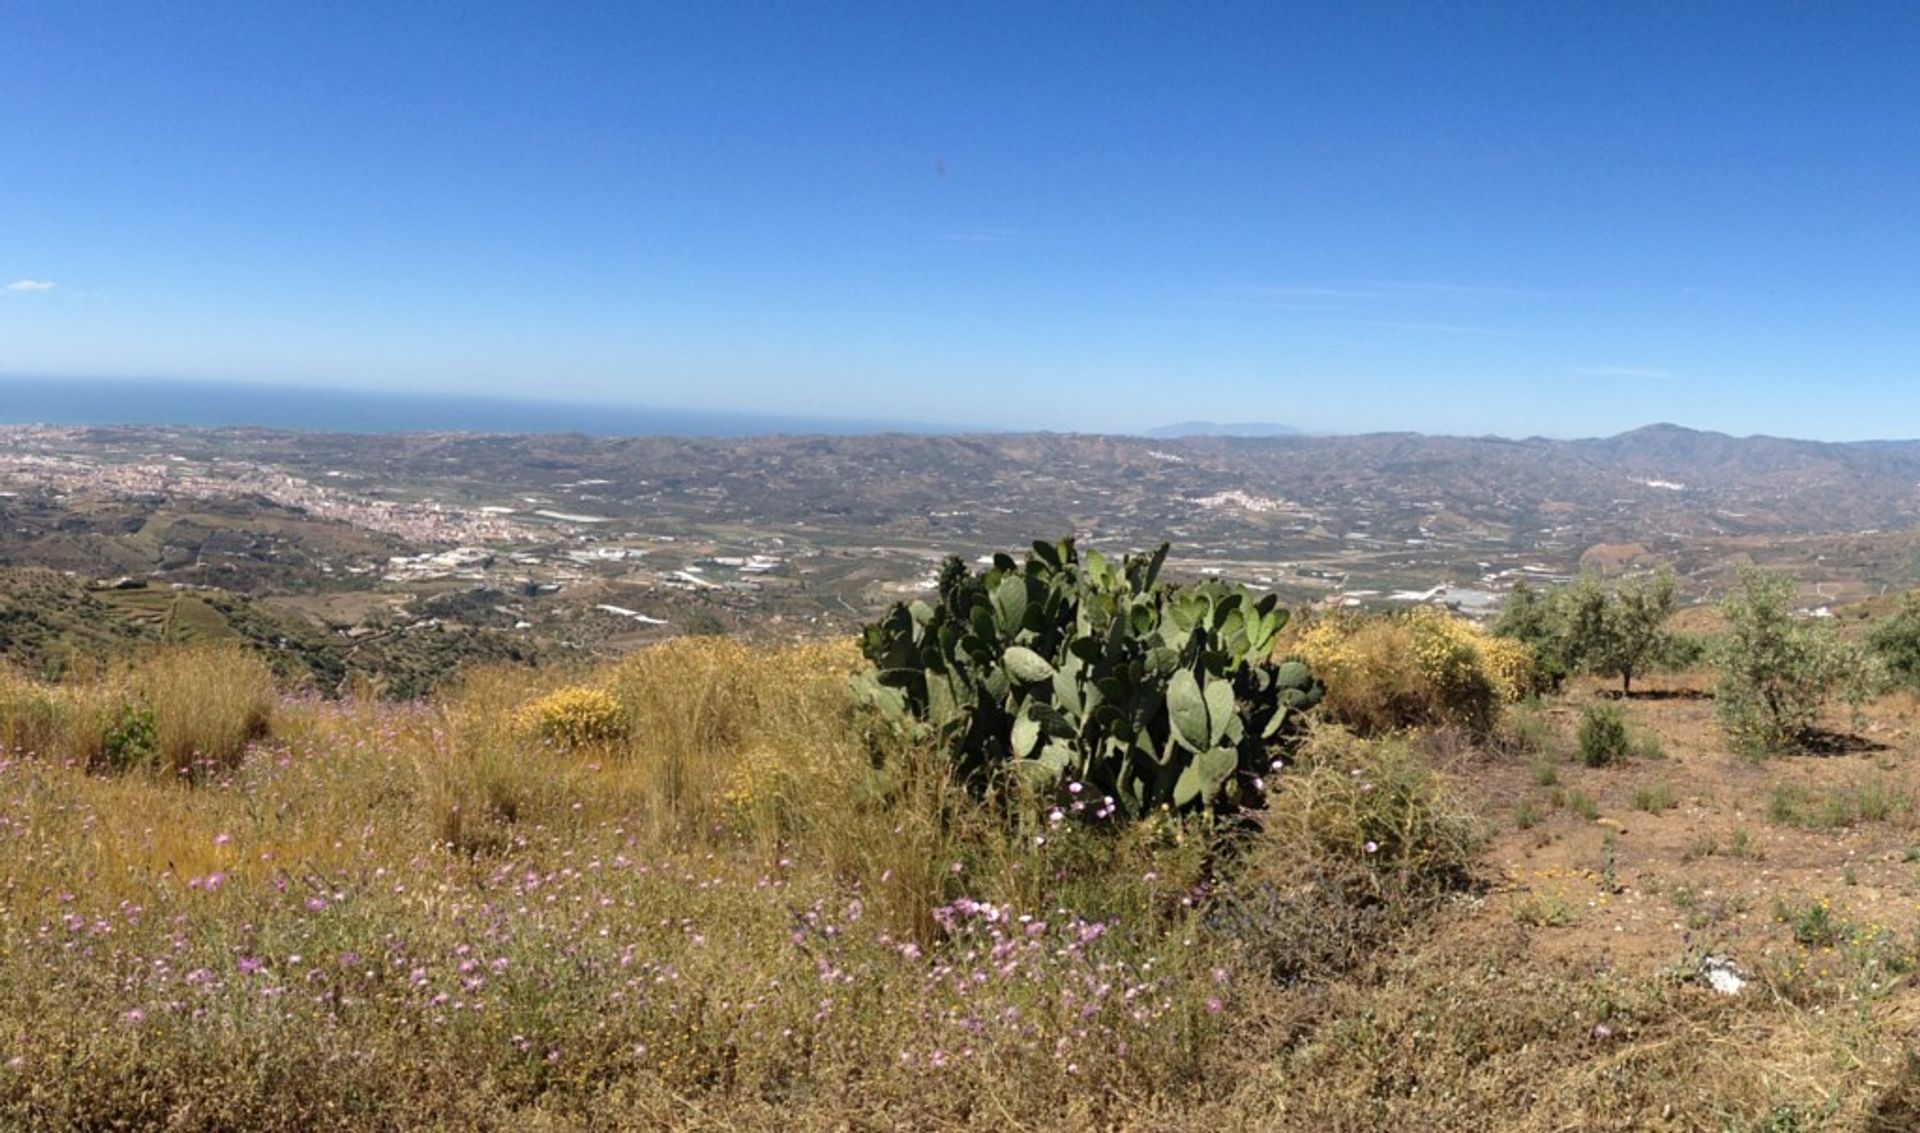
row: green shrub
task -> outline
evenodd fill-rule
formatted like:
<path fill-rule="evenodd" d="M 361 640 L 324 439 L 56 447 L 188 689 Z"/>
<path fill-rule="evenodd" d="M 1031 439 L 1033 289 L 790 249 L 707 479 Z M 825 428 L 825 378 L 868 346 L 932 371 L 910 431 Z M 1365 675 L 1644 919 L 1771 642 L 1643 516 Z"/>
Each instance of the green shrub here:
<path fill-rule="evenodd" d="M 1853 935 L 1854 927 L 1824 899 L 1800 904 L 1779 897 L 1775 903 L 1775 917 L 1789 928 L 1795 941 L 1807 947 L 1818 948 L 1832 947 Z"/>
<path fill-rule="evenodd" d="M 1096 552 L 1081 559 L 1071 539 L 1036 544 L 1022 565 L 1003 553 L 981 574 L 952 557 L 939 576 L 938 601 L 899 604 L 865 630 L 862 649 L 877 671 L 855 678 L 859 696 L 896 726 L 945 748 L 963 779 L 985 790 L 1019 783 L 1045 797 L 1076 783 L 1102 802 L 1085 814 L 1139 816 L 1160 809 L 1226 809 L 1258 802 L 1264 777 L 1293 743 L 1306 710 L 1318 703 L 1322 691 L 1304 663 L 1269 659 L 1287 615 L 1272 595 L 1256 600 L 1246 590 L 1213 581 L 1177 587 L 1158 580 L 1168 547 L 1114 566 Z"/>
<path fill-rule="evenodd" d="M 1533 649 L 1542 683 L 1549 689 L 1558 690 L 1570 674 L 1567 669 L 1560 644 L 1559 613 L 1551 591 L 1543 593 L 1522 579 L 1515 582 L 1491 628 L 1496 636 L 1521 642 Z"/>
<path fill-rule="evenodd" d="M 1721 674 L 1715 701 L 1724 725 L 1737 742 L 1759 753 L 1794 748 L 1810 736 L 1825 702 L 1836 696 L 1857 707 L 1875 690 L 1877 666 L 1863 649 L 1841 641 L 1827 622 L 1795 617 L 1791 607 L 1796 588 L 1792 579 L 1747 568 L 1741 573 L 1739 586 L 1719 607 L 1728 625 L 1716 651 Z"/>
<path fill-rule="evenodd" d="M 122 705 L 119 714 L 103 732 L 99 750 L 98 769 L 114 773 L 118 773 L 149 765 L 158 751 L 158 731 L 153 709 L 144 706 Z"/>
<path fill-rule="evenodd" d="M 1587 767 L 1602 767 L 1622 760 L 1630 753 L 1632 746 L 1624 715 L 1618 707 L 1607 705 L 1591 705 L 1583 711 L 1578 731 L 1578 747 L 1581 760 Z"/>
<path fill-rule="evenodd" d="M 1920 692 L 1920 594 L 1910 592 L 1903 597 L 1900 609 L 1892 616 L 1875 624 L 1868 634 L 1868 643 L 1893 683 Z"/>

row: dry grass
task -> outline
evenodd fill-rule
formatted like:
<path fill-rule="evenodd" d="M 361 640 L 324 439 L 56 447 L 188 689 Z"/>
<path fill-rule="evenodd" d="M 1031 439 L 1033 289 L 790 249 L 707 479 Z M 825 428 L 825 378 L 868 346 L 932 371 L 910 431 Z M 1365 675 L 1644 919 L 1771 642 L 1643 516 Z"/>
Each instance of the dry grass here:
<path fill-rule="evenodd" d="M 10 707 L 0 725 L 38 755 L 0 754 L 0 1128 L 848 1129 L 922 1127 L 1354 1130 L 1913 1129 L 1916 1099 L 1906 1055 L 1920 1005 L 1910 988 L 1920 887 L 1905 753 L 1757 767 L 1718 746 L 1709 707 L 1684 698 L 1627 705 L 1673 756 L 1657 766 L 1552 764 L 1555 776 L 1455 740 L 1437 771 L 1427 742 L 1366 741 L 1326 728 L 1279 778 L 1257 831 L 1153 820 L 1116 832 L 1071 822 L 1020 831 L 949 784 L 930 752 L 875 749 L 848 701 L 844 646 L 750 648 L 711 639 L 663 646 L 600 673 L 479 672 L 435 705 L 280 701 L 268 734 L 202 776 L 94 774 L 67 750 L 80 709 L 135 688 L 131 673 L 56 691 L 8 681 L 0 705 L 47 697 L 57 728 Z M 564 686 L 606 689 L 624 713 L 622 731 L 562 750 L 518 726 L 526 705 Z M 1847 825 L 1765 823 L 1767 793 L 1782 780 L 1846 802 Z M 1707 948 L 1735 955 L 1757 983 L 1735 1000 L 1706 991 L 1690 967 Z M 178 663 L 143 687 L 169 713 L 210 670 Z M 1606 817 L 1592 824 L 1543 806 L 1549 788 L 1592 797 Z M 213 737 L 251 701 L 238 693 L 192 726 Z M 1541 734 L 1565 735 L 1576 707 L 1556 701 L 1537 709 Z M 1636 812 L 1628 800 L 1670 788 L 1670 805 Z M 1527 831 L 1501 819 L 1521 802 L 1537 807 Z M 1736 859 L 1730 832 L 1752 829 L 1754 846 Z"/>
<path fill-rule="evenodd" d="M 267 735 L 276 698 L 272 670 L 259 655 L 236 645 L 161 649 L 134 665 L 124 678 L 136 702 L 152 710 L 156 731 L 156 754 L 161 772 L 184 776 L 230 769 L 238 763 L 248 744 Z"/>
<path fill-rule="evenodd" d="M 72 761 L 94 769 L 123 770 L 135 768 L 187 779 L 232 769 L 250 744 L 268 734 L 277 697 L 271 669 L 258 655 L 235 646 L 198 646 L 155 649 L 139 658 L 59 686 L 49 686 L 0 670 L 0 746 L 16 752 Z"/>

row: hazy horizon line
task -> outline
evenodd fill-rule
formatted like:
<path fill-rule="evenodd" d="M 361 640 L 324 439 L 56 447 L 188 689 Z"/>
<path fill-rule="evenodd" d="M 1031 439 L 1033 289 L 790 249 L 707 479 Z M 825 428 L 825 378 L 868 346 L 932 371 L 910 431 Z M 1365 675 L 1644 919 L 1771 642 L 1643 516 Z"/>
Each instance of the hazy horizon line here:
<path fill-rule="evenodd" d="M 1002 435 L 1112 436 L 1161 441 L 1281 441 L 1397 435 L 1433 438 L 1551 441 L 1602 440 L 1661 427 L 1735 439 L 1776 439 L 1818 444 L 1866 444 L 1900 442 L 1917 438 L 1884 437 L 1826 440 L 1763 432 L 1741 434 L 1659 420 L 1609 434 L 1565 435 L 1546 433 L 1453 432 L 1403 428 L 1301 429 L 1282 422 L 1218 421 L 1200 418 L 1119 429 L 993 426 L 896 418 L 754 410 L 442 389 L 412 390 L 171 376 L 52 374 L 0 370 L 0 387 L 38 387 L 43 394 L 64 386 L 114 387 L 151 393 L 186 389 L 315 402 L 371 402 L 416 408 L 459 406 L 504 412 L 520 411 L 550 420 L 557 414 L 612 415 L 625 420 L 585 428 L 493 427 L 515 423 L 491 420 L 486 427 L 447 425 L 327 427 L 244 418 L 232 412 L 233 402 L 221 403 L 228 412 L 192 414 L 204 419 L 161 419 L 153 412 L 115 418 L 90 401 L 84 413 L 65 412 L 49 419 L 13 411 L 18 402 L 0 408 L 0 424 L 117 427 L 254 428 L 299 432 L 462 433 L 477 435 L 553 435 L 706 437 L 904 435 L 941 436 Z M 649 416 L 680 428 L 638 432 L 604 426 L 635 423 Z M 1155 435 L 1158 430 L 1194 426 L 1194 433 Z M 1264 430 L 1258 433 L 1235 434 L 1234 429 Z M 1290 435 L 1271 432 L 1274 428 L 1292 429 Z"/>

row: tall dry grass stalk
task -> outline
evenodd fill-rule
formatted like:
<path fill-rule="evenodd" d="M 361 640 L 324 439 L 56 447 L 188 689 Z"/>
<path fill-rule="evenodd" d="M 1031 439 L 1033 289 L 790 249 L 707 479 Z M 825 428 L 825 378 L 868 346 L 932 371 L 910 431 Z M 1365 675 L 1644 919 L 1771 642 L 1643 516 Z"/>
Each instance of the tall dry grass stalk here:
<path fill-rule="evenodd" d="M 12 671 L 0 671 L 0 746 L 17 753 L 71 761 L 95 769 L 127 770 L 144 768 L 171 777 L 191 778 L 206 772 L 235 768 L 249 744 L 268 735 L 277 697 L 271 668 L 257 655 L 235 645 L 167 647 L 55 686 L 32 681 Z"/>
<path fill-rule="evenodd" d="M 0 752 L 17 756 L 59 757 L 64 755 L 75 709 L 73 696 L 68 690 L 47 686 L 31 680 L 9 667 L 0 667 Z"/>
<path fill-rule="evenodd" d="M 210 771 L 229 770 L 238 764 L 249 743 L 268 735 L 276 698 L 273 671 L 259 655 L 234 644 L 167 648 L 154 652 L 134 664 L 125 679 L 135 701 L 152 712 L 155 726 L 155 756 L 161 773 L 188 777 Z"/>
<path fill-rule="evenodd" d="M 644 778 L 643 807 L 655 830 L 686 824 L 705 829 L 745 811 L 762 841 L 776 841 L 807 825 L 823 781 L 840 780 L 866 758 L 851 722 L 852 703 L 846 679 L 860 661 L 850 642 L 806 643 L 761 649 L 723 638 L 683 638 L 634 654 L 609 673 L 606 684 L 630 714 L 627 734 L 616 753 Z"/>

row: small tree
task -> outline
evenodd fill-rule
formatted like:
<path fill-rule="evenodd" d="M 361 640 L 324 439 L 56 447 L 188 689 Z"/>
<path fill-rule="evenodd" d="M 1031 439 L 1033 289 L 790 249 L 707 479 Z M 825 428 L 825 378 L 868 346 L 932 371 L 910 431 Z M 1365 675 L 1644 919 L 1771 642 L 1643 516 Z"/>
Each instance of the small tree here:
<path fill-rule="evenodd" d="M 1583 572 L 1573 583 L 1550 593 L 1549 599 L 1555 613 L 1554 621 L 1559 637 L 1559 650 L 1569 672 L 1594 673 L 1608 676 L 1615 675 L 1605 668 L 1609 659 L 1618 652 L 1614 638 L 1618 629 L 1613 615 L 1611 598 L 1596 575 Z"/>
<path fill-rule="evenodd" d="M 1491 628 L 1493 635 L 1518 641 L 1530 648 L 1535 660 L 1537 678 L 1545 687 L 1557 689 L 1569 674 L 1551 593 L 1544 594 L 1523 579 L 1516 581 Z"/>
<path fill-rule="evenodd" d="M 1605 620 L 1609 623 L 1603 646 L 1596 658 L 1595 672 L 1621 678 L 1623 694 L 1630 693 L 1634 675 L 1656 665 L 1671 652 L 1671 634 L 1664 628 L 1675 609 L 1675 582 L 1671 567 L 1662 566 L 1656 573 L 1622 580 L 1608 600 Z"/>
<path fill-rule="evenodd" d="M 1716 704 L 1725 726 L 1737 740 L 1758 751 L 1780 751 L 1803 743 L 1814 731 L 1819 712 L 1831 696 L 1838 696 L 1857 708 L 1872 692 L 1875 684 L 1870 660 L 1859 647 L 1840 641 L 1830 624 L 1795 616 L 1791 606 L 1797 588 L 1793 579 L 1749 567 L 1742 570 L 1738 587 L 1719 607 L 1728 628 L 1715 653 L 1721 672 Z"/>
<path fill-rule="evenodd" d="M 1523 582 L 1516 584 L 1494 629 L 1497 634 L 1517 638 L 1532 647 L 1546 672 L 1558 678 L 1575 672 L 1621 678 L 1623 693 L 1630 693 L 1634 678 L 1676 657 L 1675 638 L 1664 626 L 1677 607 L 1672 569 L 1663 566 L 1658 572 L 1624 580 L 1610 593 L 1595 574 L 1584 573 L 1571 583 L 1541 595 Z"/>
<path fill-rule="evenodd" d="M 1876 624 L 1868 634 L 1868 643 L 1892 682 L 1920 692 L 1920 595 L 1910 592 L 1904 596 L 1900 609 L 1892 616 Z"/>

